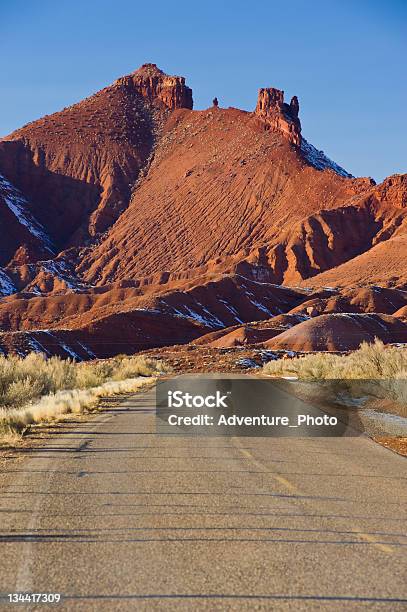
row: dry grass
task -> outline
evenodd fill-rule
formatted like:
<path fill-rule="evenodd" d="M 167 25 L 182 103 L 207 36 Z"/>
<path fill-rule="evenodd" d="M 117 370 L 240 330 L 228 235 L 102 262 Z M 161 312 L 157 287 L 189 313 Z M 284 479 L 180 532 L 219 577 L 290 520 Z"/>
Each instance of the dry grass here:
<path fill-rule="evenodd" d="M 70 414 L 79 414 L 96 407 L 100 398 L 123 393 L 135 392 L 155 381 L 155 377 L 140 377 L 121 381 L 111 381 L 98 386 L 85 389 L 75 389 L 59 391 L 54 394 L 44 396 L 26 406 L 7 410 L 0 409 L 0 434 L 3 439 L 11 440 L 20 436 L 29 425 L 60 420 Z"/>
<path fill-rule="evenodd" d="M 128 357 L 124 356 L 102 361 L 86 362 L 77 364 L 69 359 L 65 361 L 55 357 L 48 359 L 38 353 L 33 353 L 24 358 L 13 356 L 0 358 L 0 438 L 10 443 L 21 435 L 25 428 L 31 424 L 61 419 L 67 414 L 78 413 L 94 408 L 98 403 L 100 397 L 135 391 L 155 380 L 156 376 L 168 370 L 162 362 L 143 356 Z"/>
<path fill-rule="evenodd" d="M 312 354 L 292 359 L 272 361 L 266 364 L 263 369 L 264 374 L 279 376 L 296 376 L 301 379 L 363 379 L 367 380 L 388 379 L 407 379 L 407 349 L 384 345 L 380 340 L 376 339 L 373 344 L 363 343 L 358 350 L 346 355 L 334 355 L 323 353 Z"/>
<path fill-rule="evenodd" d="M 153 376 L 165 371 L 165 366 L 162 362 L 143 356 L 125 357 L 117 357 L 107 360 L 76 363 L 71 360 L 63 360 L 57 357 L 46 359 L 42 354 L 32 353 L 24 358 L 14 356 L 6 357 L 0 356 L 0 408 L 7 409 L 23 406 L 33 400 L 45 395 L 54 394 L 58 391 L 69 389 L 85 389 L 99 386 L 109 381 L 118 381 L 141 376 Z"/>
<path fill-rule="evenodd" d="M 288 360 L 280 360 L 267 363 L 263 368 L 263 374 L 279 377 L 286 376 L 294 376 L 301 380 L 324 380 L 347 381 L 347 387 L 357 393 L 363 392 L 375 398 L 392 400 L 401 406 L 407 406 L 407 349 L 393 346 L 386 346 L 377 338 L 374 343 L 362 343 L 359 349 L 347 355 L 334 355 L 323 353 L 312 354 Z"/>

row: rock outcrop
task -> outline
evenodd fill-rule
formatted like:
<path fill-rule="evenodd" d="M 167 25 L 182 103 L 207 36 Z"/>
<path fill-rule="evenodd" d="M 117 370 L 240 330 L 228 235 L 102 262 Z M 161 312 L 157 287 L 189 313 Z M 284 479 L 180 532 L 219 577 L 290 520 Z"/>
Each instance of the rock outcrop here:
<path fill-rule="evenodd" d="M 407 287 L 407 175 L 394 175 L 377 186 L 371 179 L 356 179 L 302 137 L 297 97 L 285 104 L 283 92 L 273 88 L 261 89 L 255 113 L 218 106 L 216 97 L 211 108 L 194 112 L 192 94 L 183 77 L 166 75 L 152 63 L 145 66 L 75 105 L 31 123 L 0 141 L 0 314 L 0 349 L 24 351 L 40 346 L 65 356 L 64 344 L 82 359 L 189 341 L 206 333 L 232 326 L 227 343 L 244 345 L 265 340 L 309 317 L 316 320 L 321 313 L 353 312 L 357 317 L 328 320 L 335 333 L 352 334 L 363 313 L 391 312 L 403 306 L 403 292 Z M 351 278 L 354 284 L 397 286 L 402 293 L 381 295 L 375 290 L 355 298 L 336 289 L 320 292 L 321 287 L 349 286 Z M 361 319 L 374 333 L 384 319 Z M 269 318 L 265 328 L 246 326 Z M 385 341 L 398 340 L 399 327 Z"/>
<path fill-rule="evenodd" d="M 256 115 L 262 119 L 267 127 L 271 129 L 280 131 L 288 140 L 292 144 L 299 147 L 301 144 L 301 124 L 299 118 L 299 104 L 297 96 L 292 97 L 290 104 L 284 103 L 284 91 L 273 88 L 263 88 L 259 90 L 258 100 L 255 111 Z"/>
<path fill-rule="evenodd" d="M 147 170 L 164 123 L 170 110 L 192 107 L 192 90 L 186 86 L 184 77 L 168 76 L 152 64 L 147 64 L 131 75 L 118 79 L 115 83 L 79 103 L 26 125 L 0 141 L 0 172 L 32 201 L 35 216 L 46 229 L 60 250 L 75 245 L 79 245 L 107 230 L 128 206 L 133 188 L 141 173 Z"/>
<path fill-rule="evenodd" d="M 192 110 L 193 104 L 192 90 L 185 85 L 185 78 L 178 76 L 168 76 L 155 65 L 157 64 L 147 63 L 130 75 L 121 78 L 116 81 L 115 85 L 133 88 L 145 98 L 151 101 L 160 100 L 166 108 L 173 110 L 179 108 L 184 108 Z"/>

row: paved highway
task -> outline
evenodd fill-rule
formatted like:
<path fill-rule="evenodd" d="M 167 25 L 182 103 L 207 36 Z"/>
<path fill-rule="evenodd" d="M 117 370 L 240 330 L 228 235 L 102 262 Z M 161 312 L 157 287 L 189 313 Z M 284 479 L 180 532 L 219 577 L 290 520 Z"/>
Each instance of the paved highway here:
<path fill-rule="evenodd" d="M 130 397 L 85 423 L 64 425 L 41 446 L 27 451 L 23 460 L 7 460 L 0 498 L 1 532 L 0 579 L 1 609 L 12 609 L 6 594 L 14 592 L 60 593 L 64 599 L 57 609 L 66 610 L 387 610 L 407 610 L 406 460 L 364 438 L 184 438 L 156 436 L 154 420 L 154 395 L 152 391 Z M 25 609 L 40 609 L 44 606 L 24 604 Z"/>

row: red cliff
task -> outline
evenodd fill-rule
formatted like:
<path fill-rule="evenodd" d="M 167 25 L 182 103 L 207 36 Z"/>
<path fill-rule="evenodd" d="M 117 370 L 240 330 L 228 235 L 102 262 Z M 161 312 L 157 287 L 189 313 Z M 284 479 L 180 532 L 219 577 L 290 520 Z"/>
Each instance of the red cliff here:
<path fill-rule="evenodd" d="M 155 65 L 157 64 L 147 63 L 130 75 L 125 76 L 117 80 L 115 84 L 133 88 L 144 97 L 152 101 L 159 99 L 168 109 L 173 110 L 179 108 L 186 108 L 192 110 L 193 106 L 192 90 L 186 86 L 184 77 L 167 75 Z"/>
<path fill-rule="evenodd" d="M 299 104 L 298 99 L 295 95 L 288 106 L 284 101 L 284 92 L 278 89 L 272 88 L 261 88 L 259 92 L 255 113 L 259 117 L 263 120 L 266 126 L 274 130 L 280 131 L 293 144 L 297 146 L 301 146 L 301 124 L 298 117 L 299 111 Z"/>

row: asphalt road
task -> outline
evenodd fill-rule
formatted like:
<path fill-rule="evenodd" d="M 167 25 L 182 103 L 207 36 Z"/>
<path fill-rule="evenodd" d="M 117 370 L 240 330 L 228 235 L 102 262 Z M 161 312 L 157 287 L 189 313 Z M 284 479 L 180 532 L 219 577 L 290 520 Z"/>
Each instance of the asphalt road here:
<path fill-rule="evenodd" d="M 8 460 L 0 501 L 0 573 L 1 609 L 13 609 L 6 597 L 11 592 L 62 593 L 63 601 L 57 609 L 70 610 L 360 610 L 407 610 L 406 460 L 364 438 L 194 438 L 157 436 L 154 432 L 154 396 L 151 392 L 134 396 L 83 424 L 66 424 L 42 446 L 30 450 L 22 461 Z M 25 609 L 43 609 L 43 605 L 24 605 Z"/>

